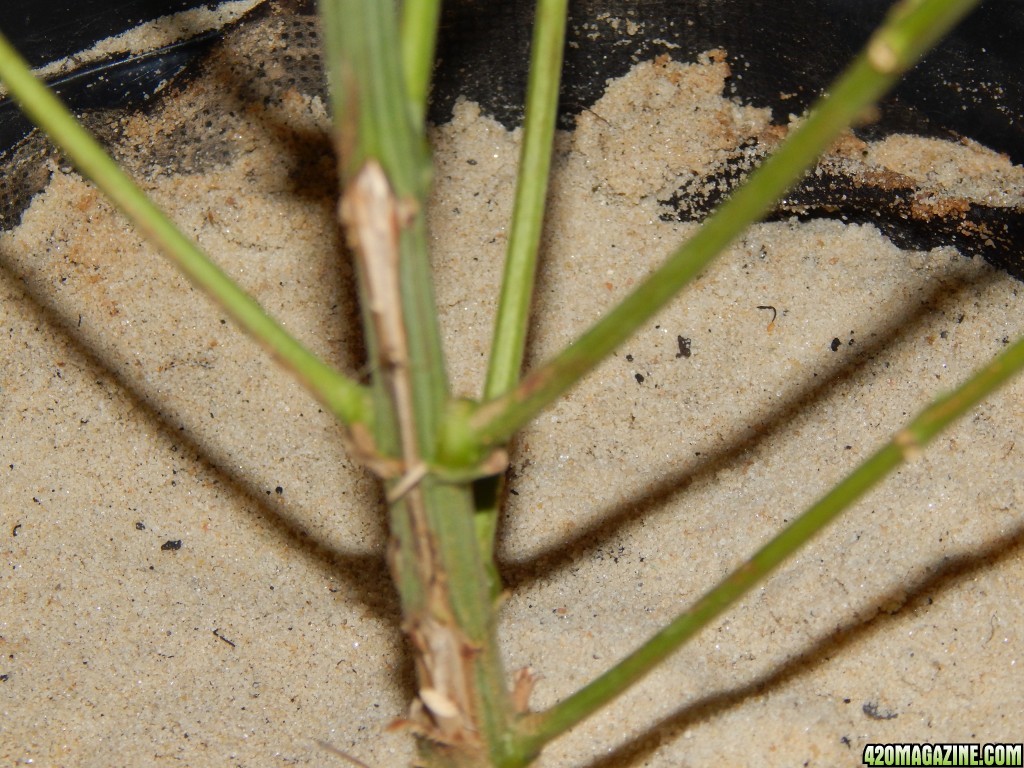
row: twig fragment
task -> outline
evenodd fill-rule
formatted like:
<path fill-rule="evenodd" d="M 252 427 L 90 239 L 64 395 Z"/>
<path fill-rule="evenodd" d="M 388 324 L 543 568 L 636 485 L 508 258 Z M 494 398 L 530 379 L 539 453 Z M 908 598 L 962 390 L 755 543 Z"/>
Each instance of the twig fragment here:
<path fill-rule="evenodd" d="M 343 751 L 324 741 L 318 739 L 314 742 L 324 750 L 344 759 L 359 768 L 372 768 L 368 764 Z"/>

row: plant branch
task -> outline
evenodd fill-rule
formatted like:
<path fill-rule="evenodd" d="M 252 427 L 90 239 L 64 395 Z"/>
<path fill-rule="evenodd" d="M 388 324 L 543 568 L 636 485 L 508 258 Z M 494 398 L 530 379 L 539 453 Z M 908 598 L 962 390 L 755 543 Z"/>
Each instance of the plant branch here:
<path fill-rule="evenodd" d="M 751 558 L 630 655 L 586 686 L 546 711 L 534 715 L 525 725 L 523 739 L 530 749 L 538 750 L 546 743 L 584 719 L 636 683 L 769 574 L 864 494 L 905 461 L 914 459 L 936 435 L 1024 369 L 1024 340 L 1023 336 L 952 393 L 937 398 L 884 446 L 769 542 Z"/>
<path fill-rule="evenodd" d="M 827 147 L 961 18 L 979 0 L 906 0 L 896 6 L 862 52 L 776 152 L 702 225 L 700 229 L 623 301 L 548 363 L 527 375 L 515 389 L 484 404 L 471 418 L 469 426 L 483 447 L 502 443 L 585 375 L 665 305 L 752 223 L 761 218 Z"/>
<path fill-rule="evenodd" d="M 434 65 L 434 56 L 441 4 L 439 0 L 404 0 L 401 10 L 400 29 L 401 56 L 408 106 L 414 123 L 419 130 L 424 127 L 431 78 Z"/>
<path fill-rule="evenodd" d="M 225 273 L 158 208 L 79 123 L 55 95 L 29 72 L 28 65 L 0 33 L 0 75 L 23 110 L 68 156 L 80 171 L 97 185 L 148 240 L 158 247 L 192 282 L 203 290 L 245 331 L 264 346 L 276 358 L 343 423 L 350 426 L 370 422 L 372 411 L 366 389 L 334 369 L 306 348 L 273 319 Z"/>
<path fill-rule="evenodd" d="M 553 139 L 556 122 L 568 0 L 538 0 L 532 44 L 526 106 L 516 192 L 499 303 L 484 394 L 487 399 L 501 396 L 518 381 L 523 358 L 549 179 Z"/>
<path fill-rule="evenodd" d="M 484 392 L 484 398 L 497 397 L 511 388 L 519 379 L 524 353 L 550 173 L 552 147 L 556 122 L 568 0 L 537 0 L 522 141 L 515 199 L 501 291 Z M 475 519 L 479 549 L 489 571 L 492 593 L 500 594 L 500 577 L 492 558 L 504 481 L 503 475 L 481 479 L 476 485 L 477 513 Z"/>

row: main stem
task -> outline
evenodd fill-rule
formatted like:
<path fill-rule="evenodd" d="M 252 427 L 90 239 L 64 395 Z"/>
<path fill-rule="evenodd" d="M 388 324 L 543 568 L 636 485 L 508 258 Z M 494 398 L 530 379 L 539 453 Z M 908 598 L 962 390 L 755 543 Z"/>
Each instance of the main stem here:
<path fill-rule="evenodd" d="M 418 690 L 409 715 L 409 725 L 420 737 L 420 760 L 431 768 L 481 768 L 507 764 L 516 752 L 510 735 L 516 718 L 496 641 L 495 611 L 485 567 L 475 537 L 473 496 L 469 483 L 446 483 L 428 469 L 436 464 L 437 436 L 449 393 L 431 284 L 424 214 L 430 168 L 424 137 L 417 129 L 421 117 L 404 80 L 394 3 L 362 0 L 320 0 L 342 189 L 341 217 L 356 259 L 365 332 L 371 359 L 373 397 L 378 416 L 368 465 L 386 481 L 391 537 L 387 558 L 402 602 L 403 628 L 413 648 Z M 420 48 L 405 40 L 404 52 Z"/>

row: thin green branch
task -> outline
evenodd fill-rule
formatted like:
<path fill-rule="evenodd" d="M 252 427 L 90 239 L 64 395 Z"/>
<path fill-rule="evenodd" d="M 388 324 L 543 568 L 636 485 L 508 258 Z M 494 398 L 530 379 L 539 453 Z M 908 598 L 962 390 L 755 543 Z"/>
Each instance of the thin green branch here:
<path fill-rule="evenodd" d="M 295 339 L 229 277 L 159 209 L 77 121 L 55 95 L 31 74 L 26 63 L 4 36 L 0 33 L 0 75 L 23 110 L 114 203 L 148 240 L 155 245 L 196 285 L 206 292 L 240 327 L 264 346 L 295 375 L 297 379 L 341 421 L 348 425 L 368 422 L 372 413 L 366 389 L 329 366 Z"/>
<path fill-rule="evenodd" d="M 527 375 L 515 389 L 483 405 L 472 417 L 469 426 L 483 447 L 502 443 L 573 385 L 662 308 L 752 223 L 761 218 L 790 186 L 795 183 L 820 154 L 938 40 L 979 0 L 907 0 L 899 4 L 862 52 L 782 146 L 711 216 L 691 239 L 681 246 L 631 294 L 562 352 L 540 368 Z"/>
<path fill-rule="evenodd" d="M 516 192 L 500 298 L 493 338 L 484 393 L 485 398 L 493 398 L 505 393 L 518 381 L 522 367 L 549 181 L 552 149 L 556 123 L 568 0 L 538 0 L 532 44 L 526 106 Z M 500 593 L 500 581 L 493 557 L 503 477 L 493 477 L 478 481 L 476 488 L 478 508 L 475 520 L 481 556 L 488 563 L 493 593 Z"/>
<path fill-rule="evenodd" d="M 401 10 L 400 35 L 401 57 L 409 110 L 415 125 L 420 129 L 424 127 L 431 79 L 434 65 L 435 49 L 441 6 L 440 0 L 404 0 Z"/>
<path fill-rule="evenodd" d="M 864 494 L 905 461 L 911 460 L 940 432 L 1024 369 L 1024 340 L 1023 336 L 952 393 L 938 398 L 892 438 L 889 442 L 768 543 L 752 557 L 634 652 L 586 686 L 546 711 L 536 714 L 526 721 L 522 738 L 525 749 L 536 750 L 590 715 L 636 683 L 763 579 Z"/>
<path fill-rule="evenodd" d="M 568 0 L 538 0 L 537 4 L 517 186 L 502 285 L 484 396 L 489 399 L 502 395 L 518 381 L 523 358 L 547 193 L 557 110 L 567 14 Z"/>

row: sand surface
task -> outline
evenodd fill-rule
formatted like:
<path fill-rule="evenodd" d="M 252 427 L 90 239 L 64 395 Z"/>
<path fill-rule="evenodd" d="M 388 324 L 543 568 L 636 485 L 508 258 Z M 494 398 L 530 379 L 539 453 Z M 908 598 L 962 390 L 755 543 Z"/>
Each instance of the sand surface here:
<path fill-rule="evenodd" d="M 386 534 L 377 484 L 346 457 L 332 419 L 145 244 L 90 186 L 66 169 L 55 168 L 51 185 L 25 215 L 20 230 L 0 236 L 0 312 L 6 347 L 0 375 L 0 762 L 54 766 L 264 766 L 345 764 L 314 743 L 321 739 L 377 768 L 410 765 L 411 740 L 385 727 L 405 713 L 413 682 L 383 557 Z M 532 704 L 544 708 L 588 681 L 702 594 L 878 446 L 933 395 L 954 386 L 1024 330 L 1020 283 L 948 248 L 901 252 L 871 226 L 788 221 L 754 227 L 686 292 L 515 442 L 509 505 L 500 534 L 500 563 L 510 591 L 500 630 L 510 671 L 529 664 L 540 677 Z M 867 742 L 1019 741 L 1024 683 L 1024 384 L 1015 383 L 969 415 L 628 696 L 547 749 L 541 766 L 855 766 Z M 694 225 L 661 221 L 657 195 L 767 126 L 767 114 L 720 97 L 724 63 L 711 57 L 700 65 L 648 64 L 581 119 L 576 135 L 561 135 L 529 357 L 534 365 L 561 347 L 642 279 Z M 179 156 L 170 168 L 142 150 L 134 162 L 143 184 L 210 253 L 300 339 L 341 368 L 356 374 L 360 359 L 350 266 L 339 253 L 327 157 L 323 103 L 290 90 L 262 111 L 239 111 L 199 173 Z M 431 216 L 439 303 L 455 389 L 474 396 L 481 384 L 509 213 L 518 138 L 463 103 L 452 124 L 436 130 L 437 186 Z M 950 145 L 942 151 L 997 162 L 984 148 Z M 879 162 L 905 162 L 906 148 L 875 147 Z M 1003 163 L 996 184 L 1018 185 L 1020 171 Z M 134 141 L 150 128 L 141 117 L 125 131 Z"/>

